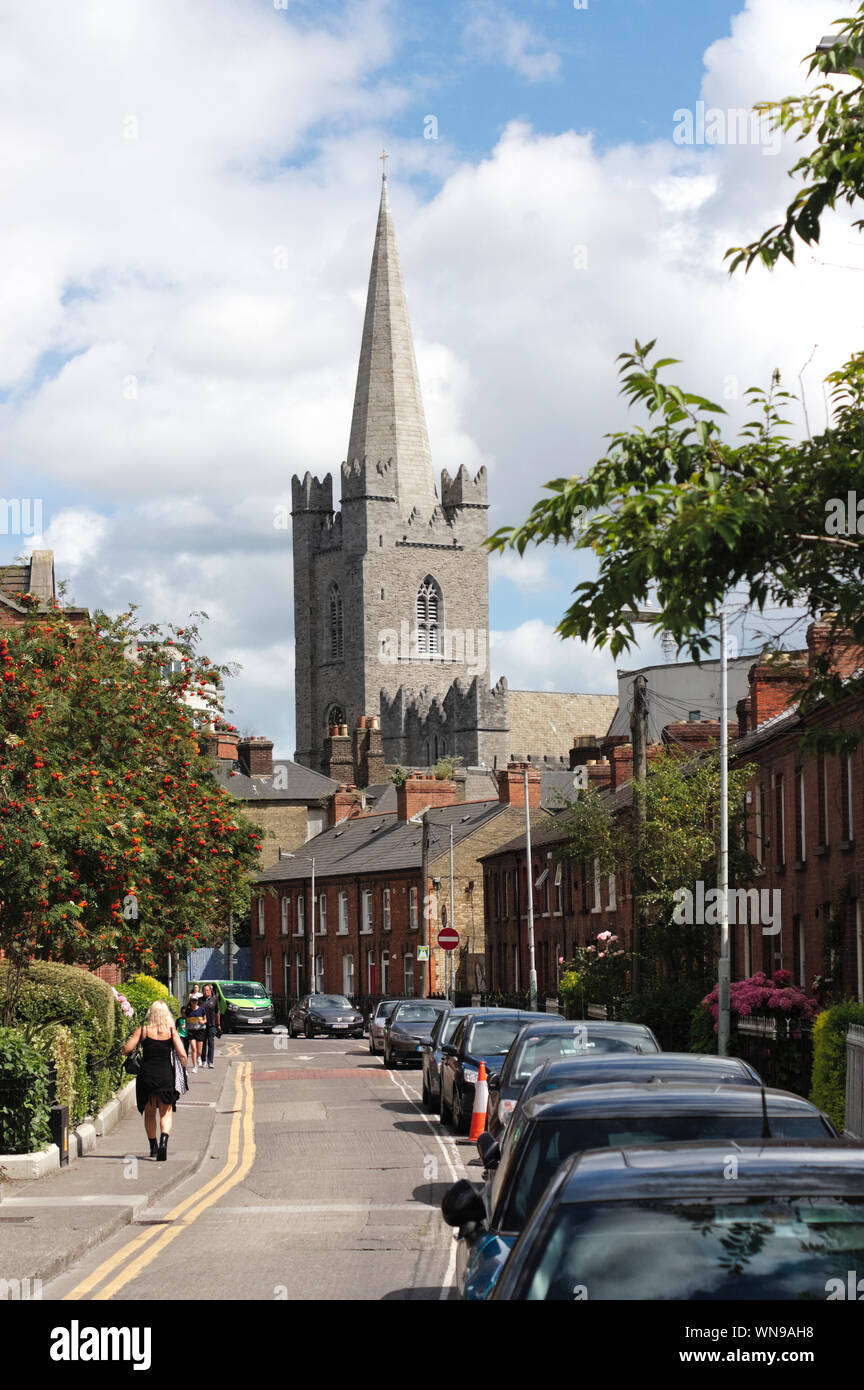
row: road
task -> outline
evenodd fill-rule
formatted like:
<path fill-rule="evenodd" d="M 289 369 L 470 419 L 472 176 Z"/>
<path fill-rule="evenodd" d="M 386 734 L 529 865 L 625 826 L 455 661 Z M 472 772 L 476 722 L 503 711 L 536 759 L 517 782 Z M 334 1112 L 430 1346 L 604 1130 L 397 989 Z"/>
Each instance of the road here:
<path fill-rule="evenodd" d="M 151 1300 L 188 1297 L 197 1288 L 200 1295 L 241 1300 L 436 1300 L 451 1297 L 456 1246 L 440 1215 L 440 1197 L 453 1180 L 478 1173 L 474 1147 L 455 1139 L 421 1108 L 419 1070 L 390 1071 L 368 1053 L 367 1040 L 297 1039 L 279 1034 L 224 1038 L 220 1045 L 229 1068 L 220 1088 L 213 1072 L 190 1078 L 190 1094 L 178 1105 L 172 1146 L 183 1146 L 183 1103 L 217 1104 L 209 1152 L 195 1177 L 174 1190 L 163 1207 L 153 1207 L 44 1289 L 46 1299 Z"/>

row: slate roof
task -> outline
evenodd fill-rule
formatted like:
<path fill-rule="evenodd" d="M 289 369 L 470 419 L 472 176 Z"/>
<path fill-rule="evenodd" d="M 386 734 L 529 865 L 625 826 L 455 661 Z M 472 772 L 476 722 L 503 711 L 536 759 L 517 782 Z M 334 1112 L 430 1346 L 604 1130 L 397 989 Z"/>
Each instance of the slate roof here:
<path fill-rule="evenodd" d="M 346 819 L 311 839 L 296 851 L 294 859 L 284 858 L 256 875 L 257 882 L 306 880 L 311 874 L 311 861 L 314 855 L 316 878 L 399 870 L 420 870 L 422 862 L 422 826 L 418 823 L 400 822 L 394 812 Z M 451 823 L 454 828 L 454 844 L 458 844 L 479 828 L 487 824 L 506 809 L 497 799 L 430 809 L 428 816 L 430 829 L 429 862 L 448 852 Z"/>
<path fill-rule="evenodd" d="M 238 799 L 255 803 L 277 801 L 309 803 L 335 792 L 340 784 L 336 781 L 288 759 L 273 759 L 274 774 L 250 778 L 239 772 L 232 776 L 230 767 L 221 764 L 216 770 L 216 779 L 223 788 Z"/>

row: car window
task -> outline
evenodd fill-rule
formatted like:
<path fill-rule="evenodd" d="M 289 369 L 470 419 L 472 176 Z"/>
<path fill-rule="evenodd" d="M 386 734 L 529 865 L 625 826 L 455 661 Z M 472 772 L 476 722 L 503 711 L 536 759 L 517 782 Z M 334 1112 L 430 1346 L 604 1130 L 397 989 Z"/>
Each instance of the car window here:
<path fill-rule="evenodd" d="M 390 1017 L 398 1006 L 398 1001 L 385 1001 L 377 1005 L 375 1016 L 377 1020 L 385 1020 Z"/>
<path fill-rule="evenodd" d="M 465 1049 L 469 1054 L 477 1056 L 505 1056 L 522 1025 L 519 1019 L 508 1019 L 483 1018 L 472 1021 Z"/>
<path fill-rule="evenodd" d="M 609 1203 L 582 1203 L 558 1208 L 553 1229 L 531 1254 L 524 1299 L 572 1301 L 586 1289 L 590 1300 L 741 1300 L 824 1301 L 831 1287 L 845 1297 L 845 1271 L 864 1267 L 864 1198 L 821 1196 L 809 1197 L 696 1198 L 685 1202 L 657 1199 Z"/>
<path fill-rule="evenodd" d="M 512 1071 L 513 1081 L 525 1081 L 545 1060 L 560 1060 L 570 1057 L 584 1056 L 589 1057 L 611 1053 L 626 1053 L 635 1054 L 636 1044 L 606 1035 L 586 1037 L 585 1033 L 571 1035 L 556 1033 L 525 1039 L 520 1046 L 518 1055 L 514 1060 Z"/>
<path fill-rule="evenodd" d="M 394 1012 L 391 1022 L 401 1024 L 407 1022 L 432 1022 L 436 1021 L 443 1008 L 430 1003 L 420 1003 L 416 1004 L 402 1004 Z"/>
<path fill-rule="evenodd" d="M 453 1033 L 450 1038 L 444 1040 L 449 1042 L 458 1050 L 460 1050 L 465 1031 L 466 1022 L 466 1018 L 460 1018 L 457 1022 Z"/>
<path fill-rule="evenodd" d="M 658 1106 L 656 1115 L 601 1116 L 572 1119 L 551 1117 L 535 1122 L 530 1138 L 522 1147 L 520 1164 L 514 1170 L 503 1218 L 503 1230 L 521 1230 L 563 1160 L 582 1150 L 710 1139 L 730 1140 L 761 1137 L 763 1126 L 761 1110 L 748 1115 L 724 1115 L 715 1111 L 705 1114 L 669 1115 Z M 772 1116 L 768 1110 L 772 1138 L 801 1140 L 832 1137 L 819 1112 L 810 1115 Z"/>

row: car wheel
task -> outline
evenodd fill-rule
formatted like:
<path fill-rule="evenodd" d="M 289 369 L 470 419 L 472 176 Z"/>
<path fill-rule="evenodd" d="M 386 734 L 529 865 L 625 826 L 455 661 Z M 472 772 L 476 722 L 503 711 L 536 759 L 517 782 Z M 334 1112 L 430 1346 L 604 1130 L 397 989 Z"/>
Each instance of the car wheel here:
<path fill-rule="evenodd" d="M 288 1024 L 288 1035 L 290 1039 L 295 1039 L 295 1034 L 293 1024 L 293 1020 L 289 1017 Z"/>
<path fill-rule="evenodd" d="M 442 1124 L 450 1126 L 453 1121 L 452 1110 L 450 1106 L 445 1102 L 444 1093 L 443 1081 L 442 1081 L 440 1097 L 439 1114 Z"/>
<path fill-rule="evenodd" d="M 368 1049 L 371 1055 L 376 1055 L 376 1051 L 372 1037 L 370 1032 Z"/>
<path fill-rule="evenodd" d="M 454 1087 L 451 1111 L 451 1123 L 454 1133 L 459 1134 L 466 1133 L 468 1127 L 465 1122 L 465 1118 L 458 1088 Z"/>
<path fill-rule="evenodd" d="M 424 1071 L 422 1087 L 422 1107 L 428 1111 L 432 1111 L 433 1107 L 431 1094 L 428 1087 Z"/>
<path fill-rule="evenodd" d="M 307 1020 L 304 1031 L 306 1039 L 314 1040 L 314 1027 L 311 1021 Z"/>

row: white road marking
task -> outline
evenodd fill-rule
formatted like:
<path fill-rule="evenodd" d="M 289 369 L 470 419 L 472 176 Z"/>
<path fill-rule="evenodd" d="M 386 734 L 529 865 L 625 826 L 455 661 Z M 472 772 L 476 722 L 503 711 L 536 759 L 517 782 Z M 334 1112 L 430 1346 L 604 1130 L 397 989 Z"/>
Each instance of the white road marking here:
<path fill-rule="evenodd" d="M 415 1106 L 423 1119 L 429 1124 L 443 1153 L 454 1182 L 459 1181 L 453 1157 L 464 1170 L 464 1165 L 456 1150 L 452 1158 L 443 1137 L 437 1130 L 433 1122 L 423 1109 L 421 1105 L 404 1087 L 393 1071 L 388 1070 L 387 1074 L 409 1102 Z M 454 1286 L 454 1280 L 456 1264 L 457 1246 L 455 1236 L 451 1243 L 451 1250 L 439 1300 L 443 1301 L 448 1298 L 451 1290 Z M 450 1140 L 450 1145 L 455 1142 Z"/>

